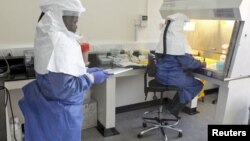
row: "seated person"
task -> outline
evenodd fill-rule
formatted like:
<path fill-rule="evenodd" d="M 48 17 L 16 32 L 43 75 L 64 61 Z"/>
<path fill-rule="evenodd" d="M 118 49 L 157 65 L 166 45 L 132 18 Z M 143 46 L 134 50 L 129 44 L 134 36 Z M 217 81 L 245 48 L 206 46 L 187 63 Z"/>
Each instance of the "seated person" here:
<path fill-rule="evenodd" d="M 203 63 L 191 56 L 191 49 L 187 41 L 183 28 L 186 21 L 188 21 L 188 17 L 182 14 L 179 13 L 168 16 L 166 20 L 167 23 L 161 34 L 159 43 L 156 48 L 156 79 L 160 84 L 167 85 L 172 85 L 177 86 L 182 89 L 180 92 L 175 95 L 171 103 L 168 107 L 168 109 L 172 115 L 179 119 L 179 113 L 185 106 L 189 102 L 201 91 L 203 87 L 203 83 L 192 76 L 189 76 L 184 70 L 188 69 L 191 70 L 206 67 L 206 63 Z"/>

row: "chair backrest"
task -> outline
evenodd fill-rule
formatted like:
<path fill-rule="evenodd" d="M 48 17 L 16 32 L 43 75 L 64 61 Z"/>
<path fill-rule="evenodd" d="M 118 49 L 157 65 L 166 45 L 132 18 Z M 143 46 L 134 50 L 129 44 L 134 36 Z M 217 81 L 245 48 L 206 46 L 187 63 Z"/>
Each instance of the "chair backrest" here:
<path fill-rule="evenodd" d="M 154 77 L 156 73 L 156 59 L 154 54 L 149 53 L 148 56 L 148 60 L 147 71 L 147 75 L 150 77 Z"/>
<path fill-rule="evenodd" d="M 147 94 L 150 90 L 148 83 L 148 79 L 146 78 L 151 77 L 155 77 L 156 71 L 156 62 L 155 55 L 150 53 L 148 55 L 148 64 L 146 70 L 144 74 L 144 87 L 145 99 L 147 98 Z"/>

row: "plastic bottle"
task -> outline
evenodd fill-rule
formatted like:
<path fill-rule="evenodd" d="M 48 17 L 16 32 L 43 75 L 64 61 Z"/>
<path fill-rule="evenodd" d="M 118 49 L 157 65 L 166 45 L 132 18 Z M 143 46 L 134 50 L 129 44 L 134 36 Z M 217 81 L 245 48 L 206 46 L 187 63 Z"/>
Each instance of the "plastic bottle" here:
<path fill-rule="evenodd" d="M 88 54 L 90 49 L 90 47 L 89 43 L 85 42 L 81 44 L 81 48 L 84 62 L 87 67 L 89 64 L 88 58 Z"/>
<path fill-rule="evenodd" d="M 216 68 L 217 70 L 222 72 L 224 68 L 224 64 L 227 56 L 225 55 L 227 54 L 229 45 L 227 44 L 223 44 L 222 47 L 222 52 L 221 53 L 219 62 L 216 63 Z"/>
<path fill-rule="evenodd" d="M 222 47 L 222 54 L 220 56 L 220 60 L 221 62 L 225 62 L 226 58 L 226 56 L 228 49 L 229 45 L 227 44 L 223 44 Z"/>
<path fill-rule="evenodd" d="M 13 141 L 24 141 L 22 139 L 22 131 L 21 126 L 19 122 L 19 118 L 18 117 L 14 117 L 14 123 L 13 124 L 13 120 L 11 117 L 10 120 L 11 123 L 10 124 L 11 140 Z M 15 131 L 15 138 L 14 135 L 14 129 Z M 16 140 L 15 139 L 16 136 Z"/>
<path fill-rule="evenodd" d="M 220 55 L 220 60 L 221 62 L 225 62 L 226 58 L 226 55 L 222 54 L 224 55 Z"/>

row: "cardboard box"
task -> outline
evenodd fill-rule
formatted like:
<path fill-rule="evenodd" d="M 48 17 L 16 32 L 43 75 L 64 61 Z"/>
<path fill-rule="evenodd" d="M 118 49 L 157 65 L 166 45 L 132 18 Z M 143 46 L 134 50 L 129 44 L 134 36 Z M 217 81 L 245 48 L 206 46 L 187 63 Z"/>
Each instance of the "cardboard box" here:
<path fill-rule="evenodd" d="M 96 100 L 95 100 L 91 98 L 90 102 L 83 105 L 83 112 L 84 116 L 82 129 L 85 129 L 95 127 L 97 126 L 97 104 Z"/>

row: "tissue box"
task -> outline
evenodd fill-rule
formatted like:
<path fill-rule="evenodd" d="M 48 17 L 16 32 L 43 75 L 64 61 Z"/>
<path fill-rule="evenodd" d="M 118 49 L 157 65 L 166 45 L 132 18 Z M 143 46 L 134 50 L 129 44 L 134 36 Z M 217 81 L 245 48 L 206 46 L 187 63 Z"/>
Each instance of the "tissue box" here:
<path fill-rule="evenodd" d="M 84 113 L 83 117 L 84 116 L 82 129 L 85 129 L 95 127 L 97 126 L 97 104 L 96 100 L 92 99 L 91 99 L 89 103 L 85 103 L 83 106 L 83 115 Z"/>

